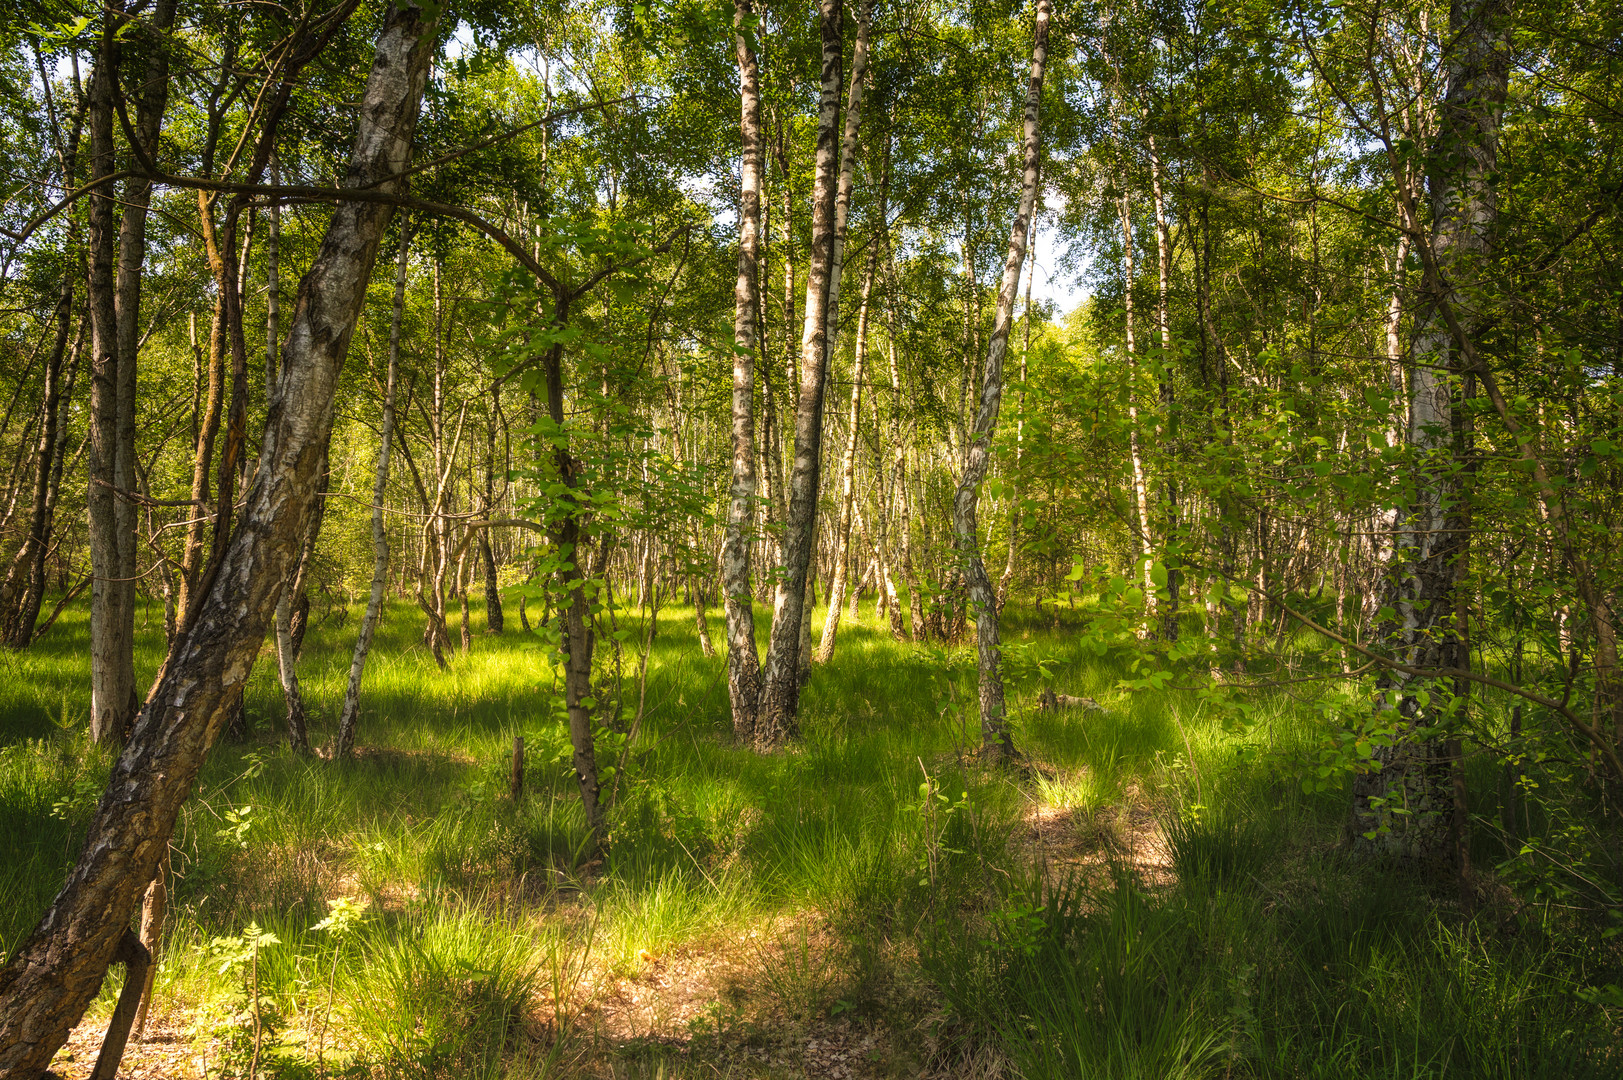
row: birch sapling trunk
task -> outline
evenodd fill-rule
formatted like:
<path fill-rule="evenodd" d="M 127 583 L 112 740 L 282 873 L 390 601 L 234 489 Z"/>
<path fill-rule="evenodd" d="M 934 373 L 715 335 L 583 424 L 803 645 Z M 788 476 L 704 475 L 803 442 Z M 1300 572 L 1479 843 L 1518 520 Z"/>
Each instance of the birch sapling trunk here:
<path fill-rule="evenodd" d="M 143 891 L 155 876 L 182 804 L 191 793 L 199 769 L 250 674 L 311 515 L 332 425 L 338 376 L 365 299 L 366 283 L 392 208 L 375 202 L 339 203 L 300 291 L 283 357 L 283 396 L 268 412 L 258 471 L 238 528 L 209 582 L 196 618 L 171 651 L 109 779 L 76 863 L 49 909 L 0 974 L 0 1076 L 31 1077 L 41 1075 L 95 996 L 123 940 Z M 358 113 L 358 131 L 344 185 L 396 192 L 406 167 L 418 106 L 435 42 L 432 24 L 414 4 L 387 13 Z"/>
<path fill-rule="evenodd" d="M 913 557 L 907 448 L 909 440 L 904 438 L 902 385 L 897 352 L 898 335 L 897 310 L 898 275 L 888 221 L 881 223 L 885 231 L 887 278 L 886 301 L 886 334 L 892 393 L 892 418 L 891 433 L 895 447 L 894 470 L 895 508 L 900 517 L 897 530 L 902 577 L 908 595 L 910 640 L 925 640 L 921 587 L 916 574 Z M 893 632 L 901 636 L 901 619 L 899 610 L 894 617 Z M 917 421 L 913 425 L 915 436 Z"/>
<path fill-rule="evenodd" d="M 722 581 L 728 655 L 728 686 L 735 739 L 745 745 L 753 741 L 760 698 L 760 663 L 756 649 L 751 580 L 751 561 L 757 480 L 755 450 L 754 395 L 753 378 L 759 316 L 757 290 L 762 204 L 763 151 L 758 66 L 747 32 L 756 22 L 750 0 L 734 0 L 736 57 L 741 80 L 741 190 L 739 250 L 735 290 L 732 419 L 733 459 L 725 537 L 722 552 Z"/>
<path fill-rule="evenodd" d="M 837 185 L 836 140 L 842 73 L 841 0 L 819 0 L 822 47 L 822 82 L 815 164 L 813 223 L 795 426 L 794 464 L 787 484 L 789 507 L 784 529 L 784 563 L 777 588 L 755 736 L 758 747 L 775 748 L 798 734 L 799 658 L 802 621 L 809 613 L 806 599 L 815 531 L 825 382 L 827 312 L 833 268 Z"/>
<path fill-rule="evenodd" d="M 484 574 L 486 632 L 497 636 L 504 632 L 504 614 L 498 574 L 489 529 L 481 529 L 478 540 L 479 552 Z M 495 515 L 494 473 L 496 434 L 496 416 L 494 411 L 487 429 L 483 501 L 484 514 L 487 518 Z M 499 407 L 499 389 L 492 391 L 493 403 Z"/>
<path fill-rule="evenodd" d="M 975 423 L 966 450 L 964 470 L 953 500 L 953 522 L 958 558 L 976 620 L 979 667 L 981 728 L 984 751 L 1007 761 L 1016 754 L 1007 720 L 1002 676 L 997 603 L 980 553 L 976 517 L 979 490 L 988 469 L 1002 394 L 1003 366 L 1038 183 L 1039 149 L 1039 117 L 1051 8 L 1050 0 L 1038 0 L 1024 122 L 1024 164 L 1021 192 L 996 303 Z"/>
<path fill-rule="evenodd" d="M 1182 572 L 1175 550 L 1179 526 L 1179 494 L 1174 467 L 1176 438 L 1174 389 L 1171 375 L 1172 347 L 1170 305 L 1171 243 L 1162 184 L 1162 167 L 1152 134 L 1148 139 L 1151 173 L 1151 185 L 1156 225 L 1158 286 L 1157 301 L 1157 322 L 1160 344 L 1157 372 L 1163 429 L 1160 441 L 1165 462 L 1162 484 L 1167 555 L 1166 564 L 1168 601 L 1162 616 L 1162 639 L 1174 643 L 1179 637 L 1180 596 Z"/>
<path fill-rule="evenodd" d="M 1446 279 L 1448 293 L 1436 292 L 1418 314 L 1409 384 L 1411 410 L 1406 440 L 1413 458 L 1413 499 L 1403 512 L 1387 573 L 1386 602 L 1396 613 L 1396 623 L 1386 628 L 1387 645 L 1398 661 L 1415 668 L 1469 668 L 1455 596 L 1469 535 L 1455 439 L 1454 401 L 1465 364 L 1446 320 L 1456 306 L 1473 332 L 1483 319 L 1482 294 L 1491 276 L 1483 264 L 1492 252 L 1497 205 L 1492 179 L 1497 170 L 1499 120 L 1509 86 L 1509 0 L 1463 0 L 1451 9 L 1446 93 L 1427 174 L 1432 216 L 1430 255 Z M 1354 777 L 1350 836 L 1355 850 L 1444 863 L 1457 857 L 1456 797 L 1450 739 L 1426 736 L 1442 718 L 1419 698 L 1426 686 L 1421 678 L 1390 670 L 1381 677 L 1380 709 L 1393 711 L 1399 739 L 1373 752 L 1379 768 Z"/>
<path fill-rule="evenodd" d="M 1028 360 L 1031 340 L 1033 287 L 1036 269 L 1035 248 L 1036 221 L 1035 208 L 1029 228 L 1027 281 L 1024 308 L 1024 337 L 1020 358 L 1016 416 L 1015 460 L 1009 487 L 1008 551 L 1005 567 L 997 586 L 997 604 L 1000 613 L 1006 603 L 1009 586 L 1015 571 L 1021 526 L 1020 471 L 1023 455 Z"/>
<path fill-rule="evenodd" d="M 1127 395 L 1129 426 L 1129 442 L 1139 555 L 1142 563 L 1142 586 L 1144 594 L 1144 619 L 1138 631 L 1140 637 L 1147 636 L 1156 616 L 1156 590 L 1152 575 L 1153 549 L 1138 404 L 1139 369 L 1134 316 L 1134 299 L 1136 272 L 1130 197 L 1124 193 L 1119 201 L 1118 208 L 1124 246 L 1124 292 L 1125 340 L 1127 363 Z"/>
<path fill-rule="evenodd" d="M 841 618 L 840 611 L 846 598 L 850 540 L 855 499 L 855 468 L 866 366 L 870 302 L 878 252 L 878 242 L 871 242 L 864 276 L 853 367 L 847 441 L 841 460 L 840 514 L 835 535 L 832 590 L 819 645 L 814 658 L 816 663 L 828 663 L 832 658 Z"/>

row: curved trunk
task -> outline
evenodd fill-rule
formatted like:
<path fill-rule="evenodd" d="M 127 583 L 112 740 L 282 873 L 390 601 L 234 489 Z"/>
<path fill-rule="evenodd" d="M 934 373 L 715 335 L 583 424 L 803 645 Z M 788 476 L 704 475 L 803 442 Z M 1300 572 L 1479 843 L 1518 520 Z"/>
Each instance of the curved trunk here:
<path fill-rule="evenodd" d="M 165 850 L 182 804 L 192 791 L 199 768 L 246 683 L 311 516 L 331 427 L 339 373 L 361 310 L 376 251 L 392 212 L 385 204 L 339 203 L 300 292 L 283 358 L 283 395 L 267 417 L 260 462 L 238 529 L 208 582 L 196 618 L 172 649 L 109 779 L 77 862 L 58 896 L 0 974 L 0 1076 L 39 1076 L 93 999 Z M 431 23 L 414 4 L 389 12 L 359 111 L 359 128 L 345 183 L 396 191 L 407 162 L 419 102 L 435 40 Z"/>
<path fill-rule="evenodd" d="M 981 731 L 984 749 L 1005 759 L 1016 753 L 1007 723 L 999 641 L 998 610 L 979 548 L 976 513 L 980 485 L 986 477 L 1002 394 L 1002 370 L 1038 183 L 1039 114 L 1051 8 L 1050 0 L 1038 0 L 1024 122 L 1024 166 L 1021 192 L 999 290 L 980 392 L 980 403 L 966 451 L 964 470 L 953 499 L 953 523 L 958 559 L 976 621 L 979 666 Z"/>

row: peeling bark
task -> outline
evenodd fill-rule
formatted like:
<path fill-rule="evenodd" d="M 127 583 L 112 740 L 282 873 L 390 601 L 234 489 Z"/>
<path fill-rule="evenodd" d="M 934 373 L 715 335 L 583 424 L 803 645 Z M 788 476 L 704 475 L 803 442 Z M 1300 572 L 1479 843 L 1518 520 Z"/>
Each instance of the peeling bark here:
<path fill-rule="evenodd" d="M 40 1076 L 97 992 L 147 885 L 155 875 L 182 804 L 191 792 L 199 769 L 248 678 L 310 519 L 332 423 L 337 379 L 360 312 L 377 248 L 392 212 L 385 204 L 357 201 L 338 204 L 312 267 L 301 286 L 283 359 L 283 395 L 267 416 L 260 461 L 238 529 L 206 585 L 196 619 L 177 640 L 137 718 L 88 829 L 86 842 L 61 892 L 0 974 L 0 1076 Z M 415 5 L 392 9 L 386 17 L 359 111 L 358 131 L 344 186 L 397 190 L 405 166 L 434 40 L 433 25 Z"/>

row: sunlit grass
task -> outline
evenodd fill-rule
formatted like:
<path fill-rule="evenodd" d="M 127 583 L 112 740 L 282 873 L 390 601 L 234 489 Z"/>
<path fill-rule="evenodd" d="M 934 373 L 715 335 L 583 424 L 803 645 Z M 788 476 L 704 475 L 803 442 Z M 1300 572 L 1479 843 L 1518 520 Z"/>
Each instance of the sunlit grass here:
<path fill-rule="evenodd" d="M 1575 1004 L 1572 953 L 1496 937 L 1440 907 L 1418 882 L 1345 863 L 1336 855 L 1344 793 L 1303 793 L 1296 769 L 1322 736 L 1316 716 L 1289 695 L 1257 691 L 1240 726 L 1189 691 L 1129 692 L 1125 662 L 1081 653 L 1072 626 L 1013 629 L 1009 701 L 1022 767 L 992 768 L 976 757 L 974 650 L 899 644 L 869 616 L 843 625 L 836 660 L 816 671 L 802 699 L 802 739 L 784 753 L 763 756 L 732 745 L 723 659 L 699 654 L 691 608 L 665 608 L 648 666 L 644 716 L 615 784 L 607 858 L 591 863 L 545 647 L 517 630 L 487 637 L 476 599 L 473 650 L 441 671 L 419 642 L 420 618 L 404 604 L 389 608 L 367 670 L 357 758 L 346 763 L 290 753 L 282 735 L 282 697 L 266 650 L 244 696 L 249 739 L 216 746 L 174 836 L 172 914 L 157 997 L 220 1061 L 241 1046 L 247 970 L 222 960 L 251 925 L 279 939 L 258 957 L 263 1009 L 287 1061 L 363 1062 L 387 1075 L 573 1076 L 591 1052 L 608 1075 L 709 1075 L 697 1061 L 569 1041 L 592 980 L 634 980 L 672 956 L 726 952 L 753 971 L 754 1019 L 713 1020 L 707 1039 L 816 1028 L 838 1014 L 897 1033 L 885 1052 L 894 1076 L 924 1069 L 918 1025 L 929 1024 L 936 1054 L 991 1054 L 1029 1076 L 1583 1076 L 1605 1016 Z M 16 948 L 72 863 L 108 761 L 87 743 L 86 624 L 74 608 L 31 653 L 0 655 L 0 951 Z M 299 671 L 317 745 L 331 740 L 347 677 L 354 620 L 315 621 Z M 1162 833 L 1173 880 L 1146 889 L 1110 832 L 1146 824 Z M 1040 680 L 1017 675 L 1042 659 L 1060 693 L 1094 698 L 1103 710 L 1039 710 Z M 162 657 L 157 619 L 140 629 L 137 676 L 148 679 Z M 527 744 L 526 793 L 516 806 L 506 792 L 514 737 Z M 340 897 L 366 908 L 345 936 L 317 927 Z M 634 655 L 626 655 L 622 724 L 637 711 Z M 1075 855 L 1094 858 L 1092 879 L 1066 880 Z M 1036 852 L 1024 838 L 1034 809 L 1047 814 Z M 1474 762 L 1472 785 L 1495 783 L 1494 770 Z M 1493 1020 L 1541 1012 L 1492 1032 Z M 764 647 L 769 613 L 756 609 Z"/>

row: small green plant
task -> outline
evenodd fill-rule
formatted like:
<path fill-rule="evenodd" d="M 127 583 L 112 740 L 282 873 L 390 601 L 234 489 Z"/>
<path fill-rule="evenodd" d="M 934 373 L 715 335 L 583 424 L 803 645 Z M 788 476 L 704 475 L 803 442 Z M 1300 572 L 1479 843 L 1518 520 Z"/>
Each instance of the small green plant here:
<path fill-rule="evenodd" d="M 51 816 L 60 820 L 71 822 L 84 817 L 95 804 L 101 787 L 90 778 L 80 777 L 74 781 L 72 792 L 52 802 Z"/>
<path fill-rule="evenodd" d="M 324 1071 L 325 1040 L 328 1033 L 335 996 L 339 961 L 346 938 L 365 920 L 368 904 L 366 900 L 357 901 L 348 896 L 328 901 L 329 915 L 313 926 L 312 930 L 325 932 L 332 942 L 332 954 L 323 1019 L 317 1042 L 318 1070 Z"/>
<path fill-rule="evenodd" d="M 263 929 L 256 923 L 249 923 L 240 934 L 214 938 L 206 948 L 218 965 L 218 973 L 223 976 L 240 970 L 244 977 L 238 1001 L 242 1007 L 231 1009 L 223 1019 L 223 1031 L 212 1032 L 215 1036 L 224 1035 L 224 1056 L 221 1063 L 221 1076 L 237 1075 L 255 1080 L 267 1036 L 274 1040 L 283 1018 L 273 1004 L 262 999 L 260 979 L 260 955 L 263 950 L 282 943 L 276 935 Z M 247 1068 L 245 1073 L 241 1071 L 244 1057 Z"/>
<path fill-rule="evenodd" d="M 234 845 L 243 851 L 249 847 L 248 838 L 255 824 L 254 807 L 247 805 L 237 808 L 228 808 L 223 816 L 224 825 L 215 832 L 216 838 Z"/>
<path fill-rule="evenodd" d="M 925 779 L 918 787 L 919 796 L 918 813 L 921 819 L 923 844 L 917 865 L 920 886 L 935 886 L 944 856 L 966 854 L 964 850 L 947 846 L 948 831 L 956 817 L 972 817 L 974 807 L 966 790 L 956 799 L 952 799 L 942 790 L 938 781 L 930 776 L 920 761 L 920 767 Z"/>

